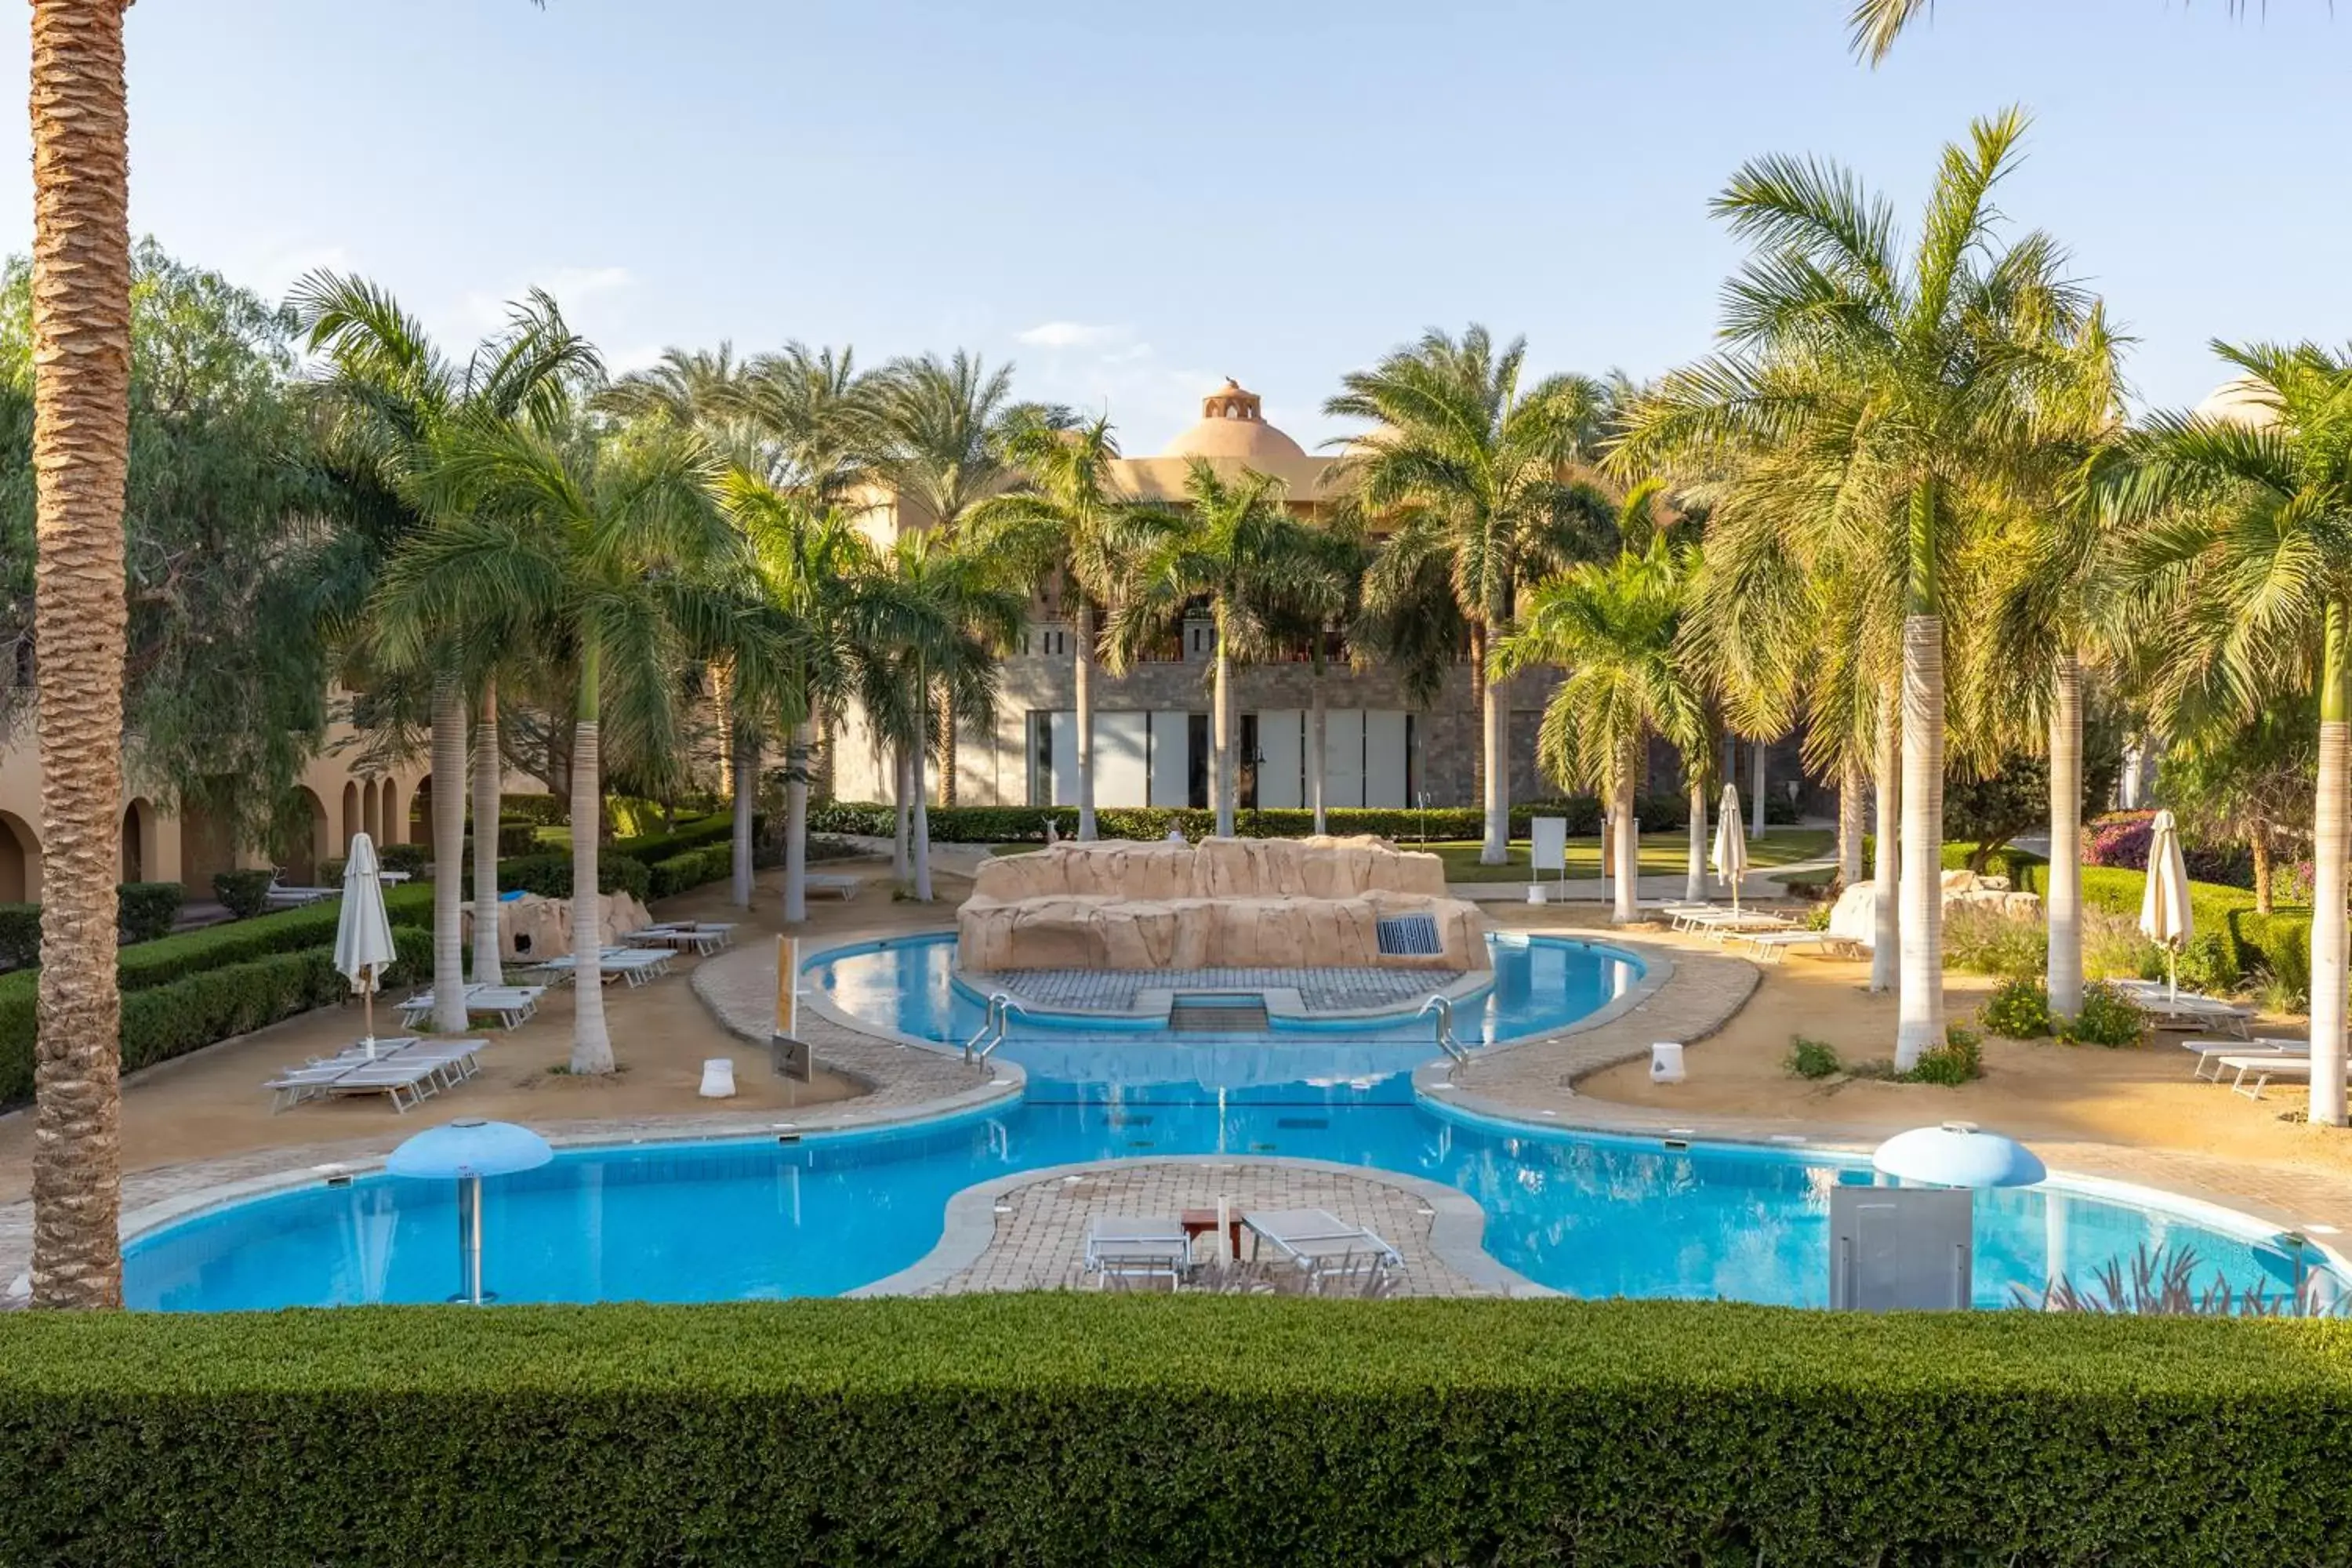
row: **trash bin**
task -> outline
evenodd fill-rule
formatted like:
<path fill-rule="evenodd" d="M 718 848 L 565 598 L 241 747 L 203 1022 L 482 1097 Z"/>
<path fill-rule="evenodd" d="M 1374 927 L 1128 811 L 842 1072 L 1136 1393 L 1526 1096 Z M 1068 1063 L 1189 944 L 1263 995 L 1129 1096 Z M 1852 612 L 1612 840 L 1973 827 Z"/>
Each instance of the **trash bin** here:
<path fill-rule="evenodd" d="M 1685 1077 L 1683 1044 L 1675 1042 L 1654 1042 L 1649 1076 L 1654 1083 L 1674 1083 L 1685 1081 Z"/>

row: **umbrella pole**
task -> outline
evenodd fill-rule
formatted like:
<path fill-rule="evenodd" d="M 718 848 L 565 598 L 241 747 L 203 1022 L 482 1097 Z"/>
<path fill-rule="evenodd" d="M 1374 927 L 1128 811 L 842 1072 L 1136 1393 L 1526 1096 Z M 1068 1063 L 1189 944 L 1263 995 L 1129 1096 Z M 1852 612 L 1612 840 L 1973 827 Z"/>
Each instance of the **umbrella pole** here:
<path fill-rule="evenodd" d="M 365 1022 L 364 1047 L 366 1057 L 373 1061 L 375 1055 L 375 1039 L 373 1024 L 373 998 L 374 992 L 373 979 L 362 992 Z"/>
<path fill-rule="evenodd" d="M 2178 1004 L 2178 949 L 2168 945 L 2167 951 L 2168 962 L 2168 1004 Z"/>
<path fill-rule="evenodd" d="M 458 1231 L 461 1300 L 476 1306 L 483 1304 L 481 1257 L 481 1202 L 480 1177 L 461 1177 L 458 1191 Z"/>

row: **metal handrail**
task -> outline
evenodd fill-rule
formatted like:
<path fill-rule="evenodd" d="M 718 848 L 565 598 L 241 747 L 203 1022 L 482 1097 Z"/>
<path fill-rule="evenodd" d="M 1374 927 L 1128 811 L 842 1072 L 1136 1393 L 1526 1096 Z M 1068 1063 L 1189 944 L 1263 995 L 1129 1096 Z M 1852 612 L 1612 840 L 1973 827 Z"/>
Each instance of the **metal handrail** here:
<path fill-rule="evenodd" d="M 986 1013 L 982 1026 L 963 1047 L 963 1058 L 967 1064 L 985 1061 L 990 1054 L 1003 1042 L 1009 1028 L 1010 1016 L 1016 1011 L 1029 1016 L 1028 1011 L 1021 1002 L 1006 992 L 997 991 L 988 997 Z"/>
<path fill-rule="evenodd" d="M 1466 1065 L 1469 1059 L 1469 1053 L 1460 1041 L 1454 1026 L 1454 1005 L 1452 1000 L 1439 993 L 1428 997 L 1415 1016 L 1417 1019 L 1428 1016 L 1434 1009 L 1437 1015 L 1436 1036 L 1438 1044 L 1457 1063 Z"/>

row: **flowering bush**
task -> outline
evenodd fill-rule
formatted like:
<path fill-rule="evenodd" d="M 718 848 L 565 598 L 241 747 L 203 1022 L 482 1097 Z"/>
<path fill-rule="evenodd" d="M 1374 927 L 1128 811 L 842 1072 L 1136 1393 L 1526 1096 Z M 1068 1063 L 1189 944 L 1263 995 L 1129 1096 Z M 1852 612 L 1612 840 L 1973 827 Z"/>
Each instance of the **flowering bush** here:
<path fill-rule="evenodd" d="M 2153 811 L 2113 812 L 2095 819 L 2089 826 L 2084 854 L 2084 865 L 2146 870 L 2152 833 Z"/>

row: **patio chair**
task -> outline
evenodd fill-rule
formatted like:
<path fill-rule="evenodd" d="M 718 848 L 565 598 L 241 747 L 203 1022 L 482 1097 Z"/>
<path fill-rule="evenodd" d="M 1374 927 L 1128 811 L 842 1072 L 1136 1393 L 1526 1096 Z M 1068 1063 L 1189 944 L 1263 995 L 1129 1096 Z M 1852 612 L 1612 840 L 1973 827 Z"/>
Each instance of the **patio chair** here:
<path fill-rule="evenodd" d="M 1801 948 L 1827 949 L 1852 945 L 1848 939 L 1833 936 L 1827 931 L 1772 930 L 1769 931 L 1735 931 L 1725 933 L 1723 939 L 1725 946 L 1744 945 L 1751 949 L 1759 961 L 1776 963 L 1791 949 Z"/>
<path fill-rule="evenodd" d="M 2280 1052 L 2254 1052 L 2219 1058 L 2215 1079 L 2223 1068 L 2235 1071 L 2230 1087 L 2232 1092 L 2259 1101 L 2263 1091 L 2273 1079 L 2308 1080 L 2315 1068 L 2309 1055 Z M 2347 1070 L 2347 1082 L 2352 1082 L 2352 1070 Z"/>
<path fill-rule="evenodd" d="M 1106 1288 L 1113 1280 L 1167 1279 L 1171 1289 L 1191 1263 L 1190 1242 L 1179 1217 L 1144 1218 L 1106 1216 L 1091 1222 L 1085 1246 L 1085 1272 L 1099 1276 Z"/>
<path fill-rule="evenodd" d="M 266 902 L 270 908 L 284 909 L 297 908 L 335 898 L 340 894 L 340 889 L 316 886 L 289 886 L 280 880 L 282 873 L 273 868 L 271 883 L 266 891 Z"/>
<path fill-rule="evenodd" d="M 805 891 L 808 896 L 827 895 L 846 902 L 853 899 L 859 884 L 859 879 L 850 876 L 829 874 L 807 874 L 803 879 Z"/>
<path fill-rule="evenodd" d="M 2220 1058 L 2260 1055 L 2308 1056 L 2309 1041 L 2276 1037 L 2258 1037 L 2247 1041 L 2232 1040 L 2192 1039 L 2180 1042 L 2183 1048 L 2198 1056 L 2191 1075 L 2196 1079 L 2218 1083 L 2221 1079 Z M 2207 1069 L 2210 1064 L 2214 1068 L 2209 1077 Z"/>
<path fill-rule="evenodd" d="M 1742 932 L 1795 930 L 1795 922 L 1784 916 L 1763 910 L 1714 907 L 1703 910 L 1685 909 L 1677 914 L 1678 928 L 1710 936 L 1719 942 Z"/>
<path fill-rule="evenodd" d="M 493 1016 L 509 1033 L 534 1016 L 538 1002 L 549 987 L 468 985 L 465 1004 L 468 1016 L 478 1014 Z M 434 992 L 428 987 L 401 1001 L 397 1009 L 404 1025 L 413 1027 L 436 1008 Z"/>
<path fill-rule="evenodd" d="M 2169 994 L 2166 986 L 2157 982 L 2119 982 L 2116 988 L 2146 1015 L 2157 1028 L 2172 1030 L 2219 1027 L 2243 1040 L 2248 1038 L 2253 1016 L 2252 1010 L 2217 998 L 2192 993 Z"/>
<path fill-rule="evenodd" d="M 1244 1215 L 1244 1223 L 1252 1234 L 1252 1257 L 1255 1261 L 1263 1244 L 1273 1246 L 1277 1252 L 1314 1277 L 1318 1289 L 1326 1274 L 1334 1279 L 1361 1279 L 1365 1273 L 1402 1267 L 1402 1259 L 1397 1249 L 1367 1227 L 1349 1223 L 1323 1209 L 1254 1211 Z"/>

